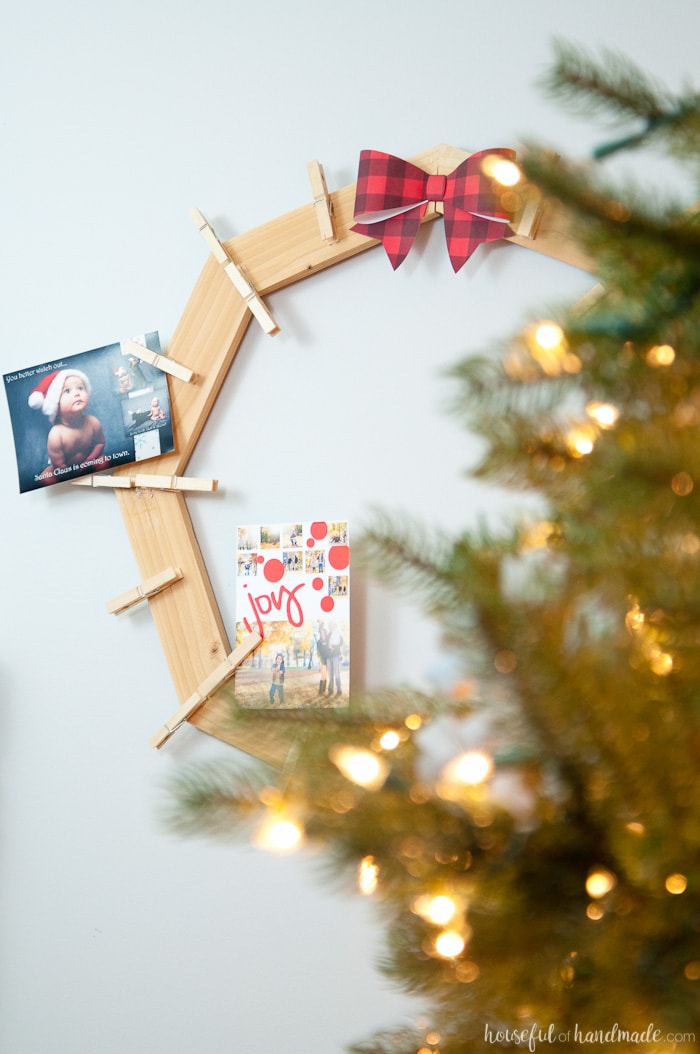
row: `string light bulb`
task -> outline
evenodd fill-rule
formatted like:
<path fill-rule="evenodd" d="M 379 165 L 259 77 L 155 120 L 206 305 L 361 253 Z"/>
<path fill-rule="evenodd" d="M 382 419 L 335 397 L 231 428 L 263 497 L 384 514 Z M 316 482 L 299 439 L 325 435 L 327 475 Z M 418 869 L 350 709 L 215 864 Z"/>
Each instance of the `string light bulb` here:
<path fill-rule="evenodd" d="M 594 447 L 595 437 L 593 430 L 584 425 L 573 429 L 566 435 L 566 442 L 567 448 L 571 456 L 578 458 L 583 457 L 591 453 Z"/>
<path fill-rule="evenodd" d="M 373 856 L 369 855 L 361 859 L 358 869 L 358 888 L 363 895 L 370 895 L 376 891 L 378 885 L 379 873 L 379 868 Z"/>
<path fill-rule="evenodd" d="M 452 897 L 444 894 L 433 895 L 425 894 L 415 899 L 413 906 L 413 911 L 431 923 L 443 926 L 450 922 L 456 915 L 458 908 L 457 904 Z"/>
<path fill-rule="evenodd" d="M 655 345 L 646 353 L 646 359 L 649 364 L 654 367 L 670 366 L 675 360 L 675 349 L 669 345 Z"/>
<path fill-rule="evenodd" d="M 373 752 L 347 745 L 338 744 L 329 749 L 329 758 L 346 778 L 357 785 L 369 790 L 377 790 L 382 787 L 389 773 L 389 767 L 387 763 Z"/>
<path fill-rule="evenodd" d="M 646 648 L 650 669 L 658 676 L 664 677 L 673 672 L 674 666 L 673 656 L 663 650 L 657 645 L 651 644 Z"/>
<path fill-rule="evenodd" d="M 617 881 L 615 875 L 607 869 L 598 867 L 591 871 L 588 876 L 586 882 L 586 891 L 592 898 L 597 899 L 602 898 L 614 888 Z"/>
<path fill-rule="evenodd" d="M 679 873 L 675 873 L 668 876 L 665 881 L 665 887 L 668 892 L 674 895 L 678 895 L 684 893 L 687 888 L 687 879 L 685 875 Z"/>
<path fill-rule="evenodd" d="M 557 323 L 549 321 L 543 321 L 532 327 L 526 335 L 527 345 L 531 355 L 547 376 L 558 376 L 565 366 L 565 360 L 567 353 L 566 339 L 562 329 Z"/>
<path fill-rule="evenodd" d="M 606 403 L 597 401 L 591 401 L 586 406 L 586 412 L 590 418 L 596 422 L 603 429 L 609 429 L 613 428 L 619 419 L 620 413 L 617 407 L 610 403 Z"/>
<path fill-rule="evenodd" d="M 557 323 L 551 322 L 542 322 L 536 328 L 534 334 L 534 342 L 541 348 L 547 350 L 551 350 L 558 347 L 563 347 L 565 343 L 564 333 L 562 329 Z"/>
<path fill-rule="evenodd" d="M 436 937 L 434 946 L 436 952 L 441 958 L 450 959 L 456 958 L 463 952 L 466 945 L 465 939 L 460 933 L 455 930 L 444 930 Z"/>
<path fill-rule="evenodd" d="M 253 839 L 254 844 L 263 849 L 281 854 L 293 852 L 301 846 L 304 836 L 303 825 L 282 811 L 269 813 L 256 833 Z"/>
<path fill-rule="evenodd" d="M 443 770 L 443 778 L 449 782 L 476 786 L 486 781 L 493 771 L 493 760 L 488 754 L 478 750 L 472 750 L 463 753 L 451 761 Z"/>
<path fill-rule="evenodd" d="M 502 186 L 509 187 L 515 186 L 521 180 L 521 172 L 518 166 L 512 161 L 505 158 L 498 154 L 492 153 L 483 157 L 481 164 L 483 172 L 489 177 L 497 182 Z"/>

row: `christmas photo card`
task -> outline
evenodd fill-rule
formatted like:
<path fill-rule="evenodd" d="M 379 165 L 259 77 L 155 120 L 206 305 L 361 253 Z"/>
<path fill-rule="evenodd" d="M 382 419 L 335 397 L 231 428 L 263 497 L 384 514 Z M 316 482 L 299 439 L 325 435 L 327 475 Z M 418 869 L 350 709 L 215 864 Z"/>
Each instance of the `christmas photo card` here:
<path fill-rule="evenodd" d="M 131 462 L 150 459 L 174 450 L 173 433 L 166 373 L 124 348 L 122 342 L 110 345 L 3 375 L 13 432 L 21 493 L 37 489 Z M 160 349 L 158 334 L 154 332 L 132 339 L 136 343 L 159 355 Z"/>
<path fill-rule="evenodd" d="M 268 708 L 339 707 L 348 705 L 350 657 L 349 579 L 350 557 L 347 521 L 291 521 L 279 524 L 257 524 L 237 528 L 236 644 L 254 631 L 262 636 L 262 642 L 236 671 L 234 686 L 237 705 L 257 709 Z"/>

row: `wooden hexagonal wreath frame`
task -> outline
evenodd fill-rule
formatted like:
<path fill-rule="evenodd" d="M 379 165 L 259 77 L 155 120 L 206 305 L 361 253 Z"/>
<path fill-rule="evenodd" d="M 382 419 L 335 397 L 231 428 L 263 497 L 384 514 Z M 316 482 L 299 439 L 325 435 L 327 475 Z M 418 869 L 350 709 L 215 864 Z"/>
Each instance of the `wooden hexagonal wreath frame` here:
<path fill-rule="evenodd" d="M 230 695 L 225 690 L 225 678 L 207 688 L 232 651 L 182 491 L 139 485 L 115 490 L 142 580 L 154 579 L 167 568 L 176 568 L 180 576 L 166 588 L 147 598 L 181 706 L 195 699 L 187 720 L 210 735 L 274 764 L 283 760 L 289 747 L 290 724 L 281 713 L 262 715 L 238 725 L 231 718 Z M 154 461 L 152 470 L 161 477 L 181 477 L 253 317 L 249 300 L 236 291 L 220 260 L 210 255 L 192 292 L 168 349 L 168 357 L 193 371 L 190 384 L 173 378 L 170 399 L 177 450 Z M 329 195 L 335 240 L 322 236 L 316 200 L 229 241 L 222 246 L 230 259 L 238 264 L 259 298 L 381 244 L 352 230 L 355 183 Z M 571 236 L 566 215 L 556 201 L 546 199 L 537 203 L 537 222 L 506 239 L 586 271 L 592 266 Z M 410 160 L 430 174 L 449 173 L 470 154 L 442 144 Z M 131 464 L 115 470 L 114 476 L 140 475 L 140 466 Z M 429 207 L 424 223 L 441 215 L 438 207 Z"/>

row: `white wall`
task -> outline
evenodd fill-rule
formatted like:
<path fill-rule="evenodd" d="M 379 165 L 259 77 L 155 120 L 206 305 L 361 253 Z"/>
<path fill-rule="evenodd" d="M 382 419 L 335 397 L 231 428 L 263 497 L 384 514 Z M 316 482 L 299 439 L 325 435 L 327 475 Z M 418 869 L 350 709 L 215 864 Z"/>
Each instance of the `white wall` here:
<path fill-rule="evenodd" d="M 0 41 L 2 175 L 0 369 L 3 373 L 157 328 L 166 347 L 206 254 L 187 212 L 200 206 L 224 239 L 307 202 L 306 161 L 318 157 L 332 189 L 354 181 L 359 150 L 368 146 L 408 156 L 443 141 L 472 150 L 535 138 L 580 157 L 610 132 L 564 113 L 541 95 L 534 82 L 550 61 L 552 36 L 620 49 L 674 87 L 696 71 L 697 0 L 674 0 L 662 6 L 637 0 L 476 4 L 467 0 L 338 2 L 127 0 L 113 6 L 31 0 L 6 13 Z M 338 1051 L 375 1028 L 416 1015 L 420 1006 L 390 991 L 372 966 L 383 941 L 370 905 L 323 888 L 309 859 L 275 859 L 248 848 L 179 841 L 164 831 L 159 819 L 167 779 L 191 760 L 238 753 L 187 727 L 159 754 L 146 741 L 177 704 L 148 610 L 108 617 L 104 602 L 139 581 L 114 496 L 67 486 L 18 496 L 9 415 L 0 409 L 3 563 L 0 740 L 2 807 L 0 1049 L 8 1054 L 260 1054 Z M 441 369 L 514 330 L 527 314 L 585 291 L 589 278 L 512 245 L 480 251 L 457 277 L 449 268 L 439 224 L 433 224 L 397 274 L 379 249 L 269 299 L 283 332 L 273 339 L 250 331 L 188 471 L 220 479 L 220 492 L 189 503 L 230 635 L 233 617 L 233 528 L 252 519 L 343 515 L 361 529 L 377 506 L 455 529 L 478 514 L 500 516 L 503 500 L 462 480 L 475 449 L 457 421 L 444 412 L 451 388 Z M 378 589 L 362 585 L 357 597 L 355 633 L 367 632 L 367 682 L 431 682 L 444 664 L 434 629 Z"/>

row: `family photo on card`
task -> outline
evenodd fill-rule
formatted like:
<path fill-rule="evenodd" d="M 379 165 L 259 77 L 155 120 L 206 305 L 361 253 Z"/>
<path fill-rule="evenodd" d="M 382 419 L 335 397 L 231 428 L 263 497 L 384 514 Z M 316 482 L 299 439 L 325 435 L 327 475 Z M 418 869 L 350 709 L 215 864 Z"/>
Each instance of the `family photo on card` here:
<path fill-rule="evenodd" d="M 310 522 L 291 521 L 280 524 L 258 524 L 238 527 L 236 558 L 236 643 L 257 632 L 263 641 L 235 673 L 234 687 L 237 704 L 250 709 L 347 706 L 348 700 L 350 663 L 350 636 L 349 599 L 350 556 L 347 521 L 319 520 Z"/>

